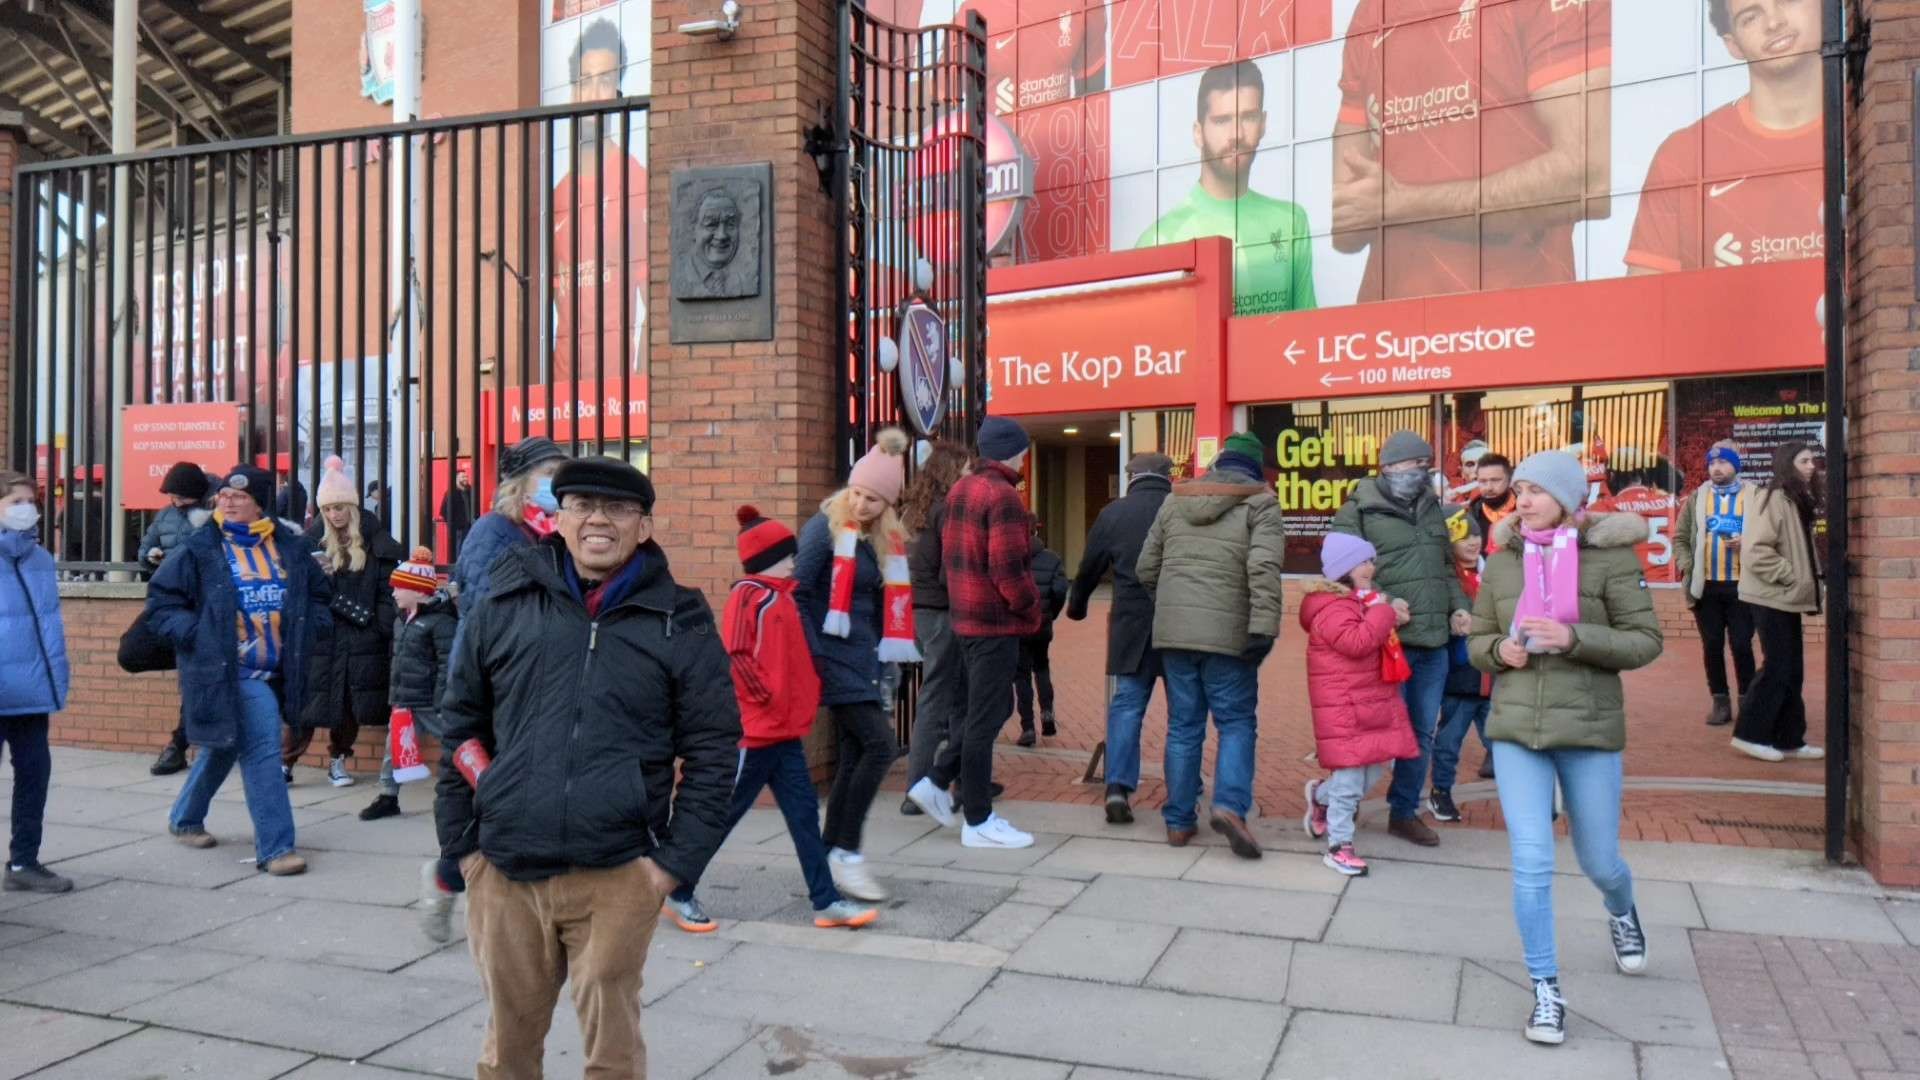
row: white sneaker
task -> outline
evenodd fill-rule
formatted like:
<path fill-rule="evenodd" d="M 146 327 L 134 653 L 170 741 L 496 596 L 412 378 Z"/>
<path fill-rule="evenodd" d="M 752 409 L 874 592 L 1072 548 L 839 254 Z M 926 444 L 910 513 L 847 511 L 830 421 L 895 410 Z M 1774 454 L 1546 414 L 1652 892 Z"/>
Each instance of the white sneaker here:
<path fill-rule="evenodd" d="M 869 867 L 858 853 L 835 850 L 829 853 L 829 867 L 831 876 L 837 889 L 847 896 L 871 903 L 882 903 L 890 898 L 890 892 L 876 880 Z"/>
<path fill-rule="evenodd" d="M 978 826 L 969 825 L 963 826 L 962 845 L 971 848 L 998 849 L 1021 849 L 1029 847 L 1035 842 L 1033 836 L 1016 829 L 1005 819 L 995 813 Z"/>
<path fill-rule="evenodd" d="M 1826 752 L 1822 747 L 1810 745 L 1804 745 L 1790 752 L 1786 755 L 1799 760 L 1823 760 L 1826 756 Z"/>
<path fill-rule="evenodd" d="M 330 760 L 328 771 L 328 778 L 331 785 L 337 788 L 351 786 L 355 783 L 354 779 L 348 772 L 346 766 L 346 757 L 336 757 Z"/>
<path fill-rule="evenodd" d="M 1776 748 L 1751 742 L 1734 737 L 1731 741 L 1732 748 L 1751 757 L 1764 761 L 1773 762 L 1780 762 L 1784 760 L 1786 755 Z"/>
<path fill-rule="evenodd" d="M 934 786 L 929 778 L 923 777 L 907 793 L 910 800 L 943 828 L 953 827 L 955 823 L 951 793 Z"/>

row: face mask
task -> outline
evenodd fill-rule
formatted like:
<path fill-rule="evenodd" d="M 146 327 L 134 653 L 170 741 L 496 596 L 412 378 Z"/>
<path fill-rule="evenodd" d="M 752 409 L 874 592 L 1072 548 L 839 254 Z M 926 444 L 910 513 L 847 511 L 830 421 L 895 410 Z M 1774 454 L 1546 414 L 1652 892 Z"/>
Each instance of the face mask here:
<path fill-rule="evenodd" d="M 211 511 L 201 508 L 189 511 L 187 515 L 190 525 L 196 529 L 201 527 L 211 518 Z"/>
<path fill-rule="evenodd" d="M 553 492 L 553 485 L 551 477 L 543 477 L 538 480 L 535 491 L 530 500 L 536 506 L 548 514 L 557 513 L 559 506 L 557 499 Z"/>
<path fill-rule="evenodd" d="M 1383 481 L 1390 496 L 1399 501 L 1406 502 L 1415 498 L 1428 483 L 1428 475 L 1426 469 L 1403 472 L 1382 474 Z"/>
<path fill-rule="evenodd" d="M 32 531 L 40 521 L 40 513 L 37 507 L 31 503 L 12 504 L 0 512 L 0 526 L 8 530 L 23 532 Z"/>

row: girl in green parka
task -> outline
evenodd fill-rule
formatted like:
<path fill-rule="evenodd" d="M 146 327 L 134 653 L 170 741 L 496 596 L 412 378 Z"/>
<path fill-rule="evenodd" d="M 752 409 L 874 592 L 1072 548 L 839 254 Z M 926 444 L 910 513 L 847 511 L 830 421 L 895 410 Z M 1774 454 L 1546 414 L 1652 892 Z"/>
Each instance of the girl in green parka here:
<path fill-rule="evenodd" d="M 1646 538 L 1645 520 L 1630 514 L 1585 514 L 1586 472 L 1575 456 L 1554 450 L 1529 457 L 1513 473 L 1518 509 L 1496 528 L 1497 552 L 1488 561 L 1473 614 L 1469 648 L 1472 664 L 1495 675 L 1487 737 L 1492 745 L 1500 800 L 1511 843 L 1515 916 L 1536 998 L 1524 1034 L 1537 1044 L 1564 1042 L 1566 1003 L 1559 986 L 1552 900 L 1555 786 L 1562 790 L 1578 864 L 1605 899 L 1616 965 L 1625 974 L 1640 974 L 1647 965 L 1646 941 L 1635 908 L 1631 875 L 1618 847 L 1626 721 L 1620 672 L 1645 666 L 1660 655 L 1663 640 L 1634 546 Z"/>

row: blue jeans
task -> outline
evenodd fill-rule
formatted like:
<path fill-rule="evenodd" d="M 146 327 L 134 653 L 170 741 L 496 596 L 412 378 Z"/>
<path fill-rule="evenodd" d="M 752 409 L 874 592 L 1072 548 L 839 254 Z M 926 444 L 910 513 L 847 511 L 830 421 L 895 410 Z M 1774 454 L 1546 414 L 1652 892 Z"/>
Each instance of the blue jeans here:
<path fill-rule="evenodd" d="M 1456 780 L 1458 767 L 1467 731 L 1470 727 L 1478 732 L 1482 745 L 1486 747 L 1485 726 L 1490 710 L 1490 698 L 1448 695 L 1443 698 L 1442 720 L 1434 738 L 1432 772 L 1432 788 L 1436 791 L 1450 791 Z"/>
<path fill-rule="evenodd" d="M 1533 979 L 1552 978 L 1558 975 L 1552 892 L 1555 852 L 1553 801 L 1556 779 L 1562 792 L 1573 846 L 1581 869 L 1601 893 L 1608 913 L 1623 916 L 1634 906 L 1631 872 L 1620 854 L 1618 837 L 1622 790 L 1622 754 L 1611 751 L 1576 749 L 1534 751 L 1512 742 L 1496 741 L 1493 746 L 1498 792 L 1509 835 L 1513 876 L 1513 905 L 1528 970 Z"/>
<path fill-rule="evenodd" d="M 1169 704 L 1169 724 L 1164 763 L 1167 796 L 1163 814 L 1169 829 L 1195 829 L 1207 716 L 1211 713 L 1219 732 L 1213 808 L 1245 817 L 1251 807 L 1257 735 L 1257 666 L 1237 657 L 1180 650 L 1161 651 Z"/>
<path fill-rule="evenodd" d="M 1114 675 L 1114 688 L 1108 707 L 1106 730 L 1105 780 L 1108 785 L 1121 787 L 1130 792 L 1138 789 L 1140 769 L 1140 739 L 1145 713 L 1149 705 L 1155 683 L 1160 677 L 1153 665 L 1143 674 Z"/>
<path fill-rule="evenodd" d="M 744 750 L 733 790 L 727 826 L 729 834 L 753 806 L 763 788 L 770 786 L 792 839 L 814 909 L 819 911 L 842 899 L 831 879 L 819 818 L 819 804 L 809 772 L 803 742 L 797 738 L 765 747 Z M 693 897 L 698 880 L 683 883 L 671 896 L 683 901 Z"/>
<path fill-rule="evenodd" d="M 204 828 L 206 814 L 212 799 L 236 763 L 240 768 L 247 808 L 252 821 L 256 848 L 256 866 L 262 869 L 273 859 L 295 850 L 295 828 L 287 787 L 281 771 L 281 715 L 277 697 L 269 682 L 242 678 L 237 685 L 241 710 L 235 747 L 221 749 L 202 747 L 171 811 L 168 824 L 175 830 Z"/>
<path fill-rule="evenodd" d="M 1391 817 L 1398 820 L 1417 816 L 1433 751 L 1434 735 L 1439 716 L 1450 664 L 1449 650 L 1445 647 L 1425 648 L 1408 646 L 1403 649 L 1413 673 L 1402 689 L 1419 749 L 1419 757 L 1396 761 L 1387 798 Z"/>

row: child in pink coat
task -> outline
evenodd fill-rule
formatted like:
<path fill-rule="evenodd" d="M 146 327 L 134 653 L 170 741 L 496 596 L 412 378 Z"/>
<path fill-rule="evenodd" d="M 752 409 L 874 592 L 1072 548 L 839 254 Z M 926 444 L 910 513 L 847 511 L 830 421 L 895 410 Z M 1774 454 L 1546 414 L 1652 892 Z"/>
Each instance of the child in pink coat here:
<path fill-rule="evenodd" d="M 1399 686 L 1410 673 L 1395 630 L 1410 619 L 1407 603 L 1373 591 L 1375 548 L 1358 537 L 1333 532 L 1323 542 L 1322 565 L 1325 580 L 1309 584 L 1298 619 L 1308 634 L 1307 654 L 1308 684 L 1319 765 L 1332 770 L 1332 776 L 1307 783 L 1304 827 L 1310 836 L 1327 839 L 1326 866 L 1347 877 L 1367 874 L 1367 863 L 1356 854 L 1352 842 L 1358 804 L 1395 760 L 1418 757 L 1418 747 Z"/>

